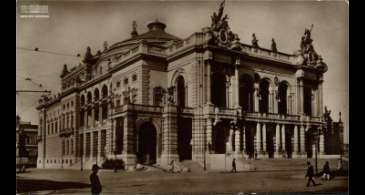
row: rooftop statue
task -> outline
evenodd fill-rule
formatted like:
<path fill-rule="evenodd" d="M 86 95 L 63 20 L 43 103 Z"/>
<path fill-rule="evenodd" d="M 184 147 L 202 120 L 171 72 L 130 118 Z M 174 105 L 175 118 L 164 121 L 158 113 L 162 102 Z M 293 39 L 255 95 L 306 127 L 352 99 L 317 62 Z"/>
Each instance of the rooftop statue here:
<path fill-rule="evenodd" d="M 212 22 L 211 26 L 213 30 L 219 30 L 224 27 L 228 27 L 227 19 L 228 19 L 227 13 L 222 19 L 225 4 L 225 0 L 222 2 L 221 3 L 218 11 L 218 15 L 215 11 L 211 17 L 212 21 Z"/>
<path fill-rule="evenodd" d="M 256 48 L 260 47 L 258 45 L 258 41 L 255 35 L 255 33 L 253 33 L 252 36 L 252 46 Z"/>
<path fill-rule="evenodd" d="M 223 13 L 225 4 L 225 0 L 224 1 L 220 3 L 220 6 L 218 12 L 214 12 L 212 16 L 211 17 L 211 22 L 212 20 L 211 26 L 209 30 L 209 32 L 212 36 L 211 35 L 210 43 L 218 45 L 225 47 L 230 47 L 235 39 L 237 40 L 238 36 L 236 38 L 236 36 L 230 29 L 228 23 L 228 17 L 226 13 L 223 17 Z"/>
<path fill-rule="evenodd" d="M 272 38 L 271 50 L 276 53 L 277 52 L 278 52 L 276 43 L 274 38 Z"/>

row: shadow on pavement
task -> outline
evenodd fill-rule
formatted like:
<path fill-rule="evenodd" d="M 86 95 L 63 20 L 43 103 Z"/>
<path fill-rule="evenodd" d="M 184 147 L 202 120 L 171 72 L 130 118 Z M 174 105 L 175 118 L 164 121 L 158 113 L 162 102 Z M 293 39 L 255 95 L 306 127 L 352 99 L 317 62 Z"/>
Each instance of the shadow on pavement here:
<path fill-rule="evenodd" d="M 18 193 L 48 190 L 56 190 L 72 188 L 86 188 L 90 187 L 90 184 L 83 183 L 77 182 L 65 182 L 46 180 L 37 180 L 29 179 L 17 178 L 17 183 L 16 188 Z"/>

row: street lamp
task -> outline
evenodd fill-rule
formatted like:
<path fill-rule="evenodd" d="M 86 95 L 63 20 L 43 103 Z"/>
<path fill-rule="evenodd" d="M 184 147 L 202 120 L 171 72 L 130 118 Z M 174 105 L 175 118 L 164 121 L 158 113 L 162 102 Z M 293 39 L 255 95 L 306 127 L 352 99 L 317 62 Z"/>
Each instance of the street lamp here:
<path fill-rule="evenodd" d="M 315 166 L 316 174 L 318 174 L 318 154 L 319 144 L 320 136 L 323 134 L 322 129 L 319 129 L 313 134 L 315 138 Z"/>

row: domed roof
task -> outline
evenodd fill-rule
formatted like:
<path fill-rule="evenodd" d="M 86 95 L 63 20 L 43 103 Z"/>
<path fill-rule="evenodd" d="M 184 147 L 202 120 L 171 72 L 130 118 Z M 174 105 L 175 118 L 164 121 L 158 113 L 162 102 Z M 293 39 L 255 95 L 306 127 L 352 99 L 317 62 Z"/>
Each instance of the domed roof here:
<path fill-rule="evenodd" d="M 157 41 L 161 41 L 163 43 L 162 44 L 169 41 L 178 41 L 183 40 L 179 38 L 166 32 L 165 31 L 166 25 L 163 23 L 157 20 L 147 24 L 148 31 L 144 33 L 139 35 L 135 32 L 133 31 L 132 37 L 126 40 L 114 44 L 108 49 L 111 50 L 116 48 L 123 47 L 130 48 L 136 41 L 140 40 L 153 41 L 153 42 Z"/>

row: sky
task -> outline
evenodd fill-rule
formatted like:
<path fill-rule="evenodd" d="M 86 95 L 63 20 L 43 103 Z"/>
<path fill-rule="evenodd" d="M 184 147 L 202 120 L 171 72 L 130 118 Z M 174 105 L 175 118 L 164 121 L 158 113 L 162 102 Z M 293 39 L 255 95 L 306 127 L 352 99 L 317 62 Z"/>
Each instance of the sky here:
<path fill-rule="evenodd" d="M 103 42 L 107 41 L 110 45 L 128 38 L 132 29 L 132 22 L 136 20 L 138 33 L 142 33 L 147 31 L 146 23 L 158 19 L 167 25 L 166 32 L 182 38 L 186 38 L 206 26 L 210 26 L 210 16 L 218 10 L 220 1 L 143 1 L 82 1 L 44 2 L 48 7 L 49 18 L 20 18 L 18 12 L 16 16 L 16 89 L 39 90 L 50 90 L 57 93 L 60 88 L 60 75 L 64 63 L 71 67 L 79 64 L 80 58 L 68 55 L 84 54 L 87 46 L 91 47 L 93 53 L 103 48 Z M 225 11 L 229 18 L 228 22 L 231 30 L 239 35 L 241 42 L 251 44 L 251 33 L 255 33 L 261 47 L 270 48 L 271 38 L 275 38 L 279 51 L 292 54 L 295 50 L 299 50 L 300 40 L 305 28 L 309 28 L 313 24 L 312 38 L 315 50 L 321 55 L 328 66 L 328 71 L 324 76 L 324 103 L 332 112 L 331 117 L 337 122 L 340 111 L 345 125 L 345 142 L 348 143 L 349 125 L 349 98 L 348 29 L 349 21 L 348 4 L 344 1 L 240 1 L 226 0 Z M 35 108 L 41 93 L 17 93 L 16 98 L 16 113 L 20 115 L 23 120 L 38 124 L 38 115 Z M 57 55 L 41 52 L 28 51 L 20 48 L 36 48 L 47 51 L 55 52 L 66 55 Z M 24 80 L 28 77 L 32 78 L 32 82 Z"/>

